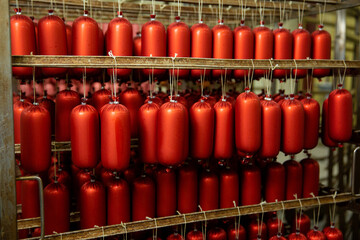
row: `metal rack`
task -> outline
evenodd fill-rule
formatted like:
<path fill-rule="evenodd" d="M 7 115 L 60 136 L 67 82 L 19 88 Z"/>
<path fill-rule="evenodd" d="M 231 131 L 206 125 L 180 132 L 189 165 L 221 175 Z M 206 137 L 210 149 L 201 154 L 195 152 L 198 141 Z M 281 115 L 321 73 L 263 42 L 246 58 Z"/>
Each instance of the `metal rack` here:
<path fill-rule="evenodd" d="M 20 145 L 13 145 L 12 89 L 14 85 L 12 81 L 11 66 L 52 67 L 60 67 L 73 68 L 77 67 L 110 68 L 114 67 L 115 63 L 113 58 L 105 56 L 11 56 L 10 45 L 9 20 L 9 9 L 15 5 L 15 0 L 9 1 L 0 1 L 0 15 L 4 20 L 0 26 L 1 31 L 0 38 L 0 88 L 2 92 L 0 96 L 0 165 L 1 198 L 0 211 L 0 239 L 16 239 L 17 229 L 26 229 L 40 226 L 40 218 L 16 220 L 15 170 L 14 153 L 20 153 Z M 158 68 L 169 69 L 173 67 L 185 69 L 195 68 L 220 69 L 268 69 L 276 66 L 281 69 L 306 69 L 319 68 L 346 69 L 348 75 L 358 75 L 360 71 L 360 61 L 320 60 L 244 60 L 207 59 L 155 57 L 116 57 L 116 68 Z M 283 209 L 281 202 L 258 205 L 245 206 L 173 216 L 118 225 L 108 226 L 46 236 L 45 239 L 89 239 L 106 236 L 110 236 L 144 230 L 221 218 L 238 216 L 240 211 L 241 215 L 255 214 L 264 211 L 275 211 Z M 359 195 L 354 195 L 354 189 L 352 193 L 341 193 L 334 199 L 332 195 L 320 196 L 319 200 L 322 205 L 335 203 L 352 202 L 360 197 Z M 327 0 L 327 12 L 360 5 L 359 0 Z M 283 201 L 286 210 L 300 207 L 300 200 L 303 207 L 313 207 L 318 205 L 317 197 L 297 200 Z M 82 0 L 66 0 L 68 16 L 71 20 L 78 16 L 82 8 Z M 172 0 L 165 0 L 163 5 L 157 5 L 157 9 L 160 13 L 160 20 L 167 18 L 176 7 L 171 4 Z M 139 14 L 137 10 L 141 5 L 135 1 L 130 3 L 123 3 L 122 8 L 128 11 L 130 18 L 136 19 Z M 212 16 L 216 11 L 218 0 L 204 0 L 204 16 Z M 305 15 L 317 14 L 317 4 L 324 2 L 320 0 L 305 0 Z M 34 5 L 40 8 L 35 13 L 35 17 L 44 16 L 49 4 L 49 0 L 34 0 Z M 195 15 L 197 0 L 181 0 L 185 4 L 182 8 L 184 13 Z M 92 10 L 107 12 L 113 9 L 113 4 L 108 2 L 102 4 L 98 1 L 93 1 Z M 70 142 L 52 142 L 52 151 L 71 151 Z M 266 16 L 279 8 L 279 1 L 265 2 Z M 235 15 L 234 9 L 238 6 L 238 0 L 224 0 L 224 6 L 231 6 L 228 11 L 229 15 Z M 297 11 L 298 6 L 302 6 L 302 1 L 292 1 L 292 5 L 284 6 L 289 10 Z M 151 5 L 146 3 L 141 3 L 143 14 L 147 16 Z M 247 7 L 256 12 L 257 5 L 251 0 L 246 0 Z M 79 220 L 79 213 L 73 213 L 70 220 L 74 222 Z M 107 21 L 112 18 L 113 14 L 107 14 L 102 20 Z M 58 15 L 62 16 L 62 7 L 58 4 Z M 19 4 L 27 4 L 28 1 L 20 0 Z M 208 7 L 213 5 L 213 11 Z"/>
<path fill-rule="evenodd" d="M 350 193 L 344 193 L 335 196 L 333 195 L 320 196 L 317 198 L 309 198 L 292 200 L 279 202 L 267 203 L 223 209 L 208 211 L 204 211 L 186 214 L 181 214 L 172 216 L 157 218 L 141 221 L 127 223 L 87 229 L 59 234 L 47 235 L 44 239 L 62 240 L 81 239 L 91 239 L 112 236 L 153 229 L 205 221 L 210 220 L 220 219 L 234 217 L 253 214 L 256 214 L 264 212 L 295 209 L 301 207 L 301 206 L 305 208 L 318 206 L 319 202 L 322 205 L 347 202 L 360 198 L 360 196 L 355 196 Z M 24 220 L 20 220 L 18 225 L 27 224 L 33 226 L 39 226 L 40 218 L 26 221 Z M 30 239 L 39 239 L 38 237 Z M 32 224 L 28 223 L 32 220 Z"/>

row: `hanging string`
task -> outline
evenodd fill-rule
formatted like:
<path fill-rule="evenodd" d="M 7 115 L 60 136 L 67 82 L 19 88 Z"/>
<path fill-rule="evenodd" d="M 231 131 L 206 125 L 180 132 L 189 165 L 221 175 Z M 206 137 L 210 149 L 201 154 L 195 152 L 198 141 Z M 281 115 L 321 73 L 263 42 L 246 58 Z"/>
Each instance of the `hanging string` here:
<path fill-rule="evenodd" d="M 285 209 L 283 201 L 281 201 L 282 206 L 281 219 L 278 219 L 278 233 L 280 233 L 281 235 L 282 231 L 282 230 L 284 218 Z"/>
<path fill-rule="evenodd" d="M 93 17 L 92 4 L 91 0 L 89 0 L 89 5 L 90 13 L 90 17 Z"/>
<path fill-rule="evenodd" d="M 238 222 L 236 217 L 235 216 L 234 223 L 235 235 L 235 239 L 239 239 L 239 233 L 240 235 L 239 231 L 241 224 L 240 225 L 241 217 L 240 208 L 237 206 L 235 201 L 233 201 L 234 207 L 237 208 L 238 212 Z"/>
<path fill-rule="evenodd" d="M 119 0 L 118 1 L 118 12 L 119 16 L 121 12 L 121 2 L 123 1 Z"/>
<path fill-rule="evenodd" d="M 245 21 L 246 13 L 246 2 L 247 4 L 246 0 L 238 0 L 240 9 L 241 19 L 241 20 Z"/>
<path fill-rule="evenodd" d="M 343 59 L 344 67 L 344 71 L 342 76 L 340 72 L 341 72 L 340 69 L 338 70 L 339 76 L 339 82 L 342 86 L 346 77 L 346 73 L 347 67 L 345 62 Z"/>
<path fill-rule="evenodd" d="M 85 13 L 86 7 L 86 0 L 83 0 L 83 9 Z"/>
<path fill-rule="evenodd" d="M 35 85 L 36 87 L 35 72 L 35 67 L 33 67 L 33 96 L 34 94 L 33 104 L 37 103 L 36 102 L 36 89 Z"/>
<path fill-rule="evenodd" d="M 84 90 L 83 96 L 85 100 L 86 98 L 86 93 L 85 95 L 86 89 L 86 67 L 84 67 L 83 76 L 83 92 Z"/>
<path fill-rule="evenodd" d="M 281 2 L 279 2 L 279 11 L 280 9 L 279 14 L 279 19 L 281 20 L 278 20 L 282 23 L 283 23 L 285 15 L 285 12 L 286 0 L 284 0 L 283 6 Z"/>
<path fill-rule="evenodd" d="M 335 223 L 335 219 L 336 207 L 336 203 L 335 199 L 337 194 L 337 192 L 336 190 L 333 196 L 333 207 L 332 212 L 330 207 L 329 209 L 329 213 L 330 217 L 331 225 L 334 225 Z"/>
<path fill-rule="evenodd" d="M 264 18 L 265 4 L 265 0 L 264 0 L 262 5 L 261 1 L 262 2 L 261 0 L 259 2 L 259 9 L 260 21 L 263 22 L 264 22 Z"/>
<path fill-rule="evenodd" d="M 19 4 L 18 0 L 16 0 L 16 8 L 19 9 Z"/>
<path fill-rule="evenodd" d="M 254 59 L 251 59 L 252 67 L 253 67 L 252 71 L 248 71 L 248 78 L 249 84 L 248 86 L 251 91 L 251 89 L 254 75 L 255 67 L 253 60 Z"/>
<path fill-rule="evenodd" d="M 301 9 L 299 4 L 298 6 L 298 15 L 299 25 L 301 25 L 302 27 L 303 21 L 304 12 L 305 4 L 305 0 L 304 0 Z"/>
<path fill-rule="evenodd" d="M 180 18 L 181 14 L 181 0 L 177 0 L 178 10 L 178 15 Z"/>
<path fill-rule="evenodd" d="M 226 91 L 226 75 L 227 69 L 225 69 L 225 78 L 222 73 L 221 75 L 221 82 L 222 98 L 220 99 L 224 100 L 225 99 Z"/>
<path fill-rule="evenodd" d="M 198 3 L 198 21 L 201 22 L 202 20 L 202 14 L 203 4 L 203 0 L 199 0 Z"/>
<path fill-rule="evenodd" d="M 155 0 L 151 0 L 152 2 L 150 10 L 153 12 L 151 14 L 155 15 Z"/>
<path fill-rule="evenodd" d="M 114 60 L 114 67 L 112 68 L 113 72 L 113 88 L 114 90 L 113 89 L 114 94 L 113 94 L 116 99 L 116 91 L 117 75 L 117 63 L 116 58 L 113 54 L 111 49 L 108 53 L 110 57 L 112 57 Z"/>
<path fill-rule="evenodd" d="M 33 5 L 33 0 L 31 0 L 31 16 L 34 16 Z"/>
<path fill-rule="evenodd" d="M 203 240 L 206 240 L 207 224 L 207 219 L 206 214 L 203 210 L 199 204 L 198 206 L 201 212 L 203 212 L 204 216 L 204 222 L 202 224 L 202 230 Z"/>
<path fill-rule="evenodd" d="M 267 202 L 264 202 L 266 201 L 260 203 L 260 204 L 262 211 L 261 216 L 261 220 L 260 222 L 259 220 L 259 215 L 258 218 L 258 222 L 257 220 L 258 226 L 258 237 L 260 237 L 262 233 L 262 229 L 263 221 L 264 213 L 263 204 Z M 260 223 L 259 225 L 259 221 Z"/>
<path fill-rule="evenodd" d="M 50 9 L 53 9 L 53 0 L 50 0 Z M 32 4 L 32 1 L 31 2 Z"/>
<path fill-rule="evenodd" d="M 218 16 L 219 16 L 218 18 L 221 22 L 223 19 L 223 0 L 218 0 Z"/>
<path fill-rule="evenodd" d="M 319 5 L 319 17 L 320 25 L 324 25 L 324 17 L 326 9 L 326 0 L 324 0 L 323 10 L 321 9 L 321 5 Z"/>
<path fill-rule="evenodd" d="M 62 4 L 63 2 L 63 16 L 65 22 L 66 17 L 66 13 L 65 0 L 63 0 Z"/>
<path fill-rule="evenodd" d="M 204 73 L 200 75 L 200 85 L 201 93 L 201 97 L 203 97 L 204 84 L 205 78 L 205 74 L 206 70 L 204 68 Z"/>

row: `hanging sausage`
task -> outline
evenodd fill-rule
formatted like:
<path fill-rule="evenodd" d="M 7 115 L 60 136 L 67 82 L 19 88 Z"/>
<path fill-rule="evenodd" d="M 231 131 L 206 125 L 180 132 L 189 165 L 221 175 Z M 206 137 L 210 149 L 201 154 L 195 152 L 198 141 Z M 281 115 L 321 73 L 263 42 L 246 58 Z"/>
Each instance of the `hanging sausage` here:
<path fill-rule="evenodd" d="M 70 196 L 68 188 L 63 184 L 56 181 L 47 185 L 44 190 L 44 212 L 45 230 L 45 234 L 48 235 L 53 234 L 54 231 L 60 233 L 69 231 L 70 223 Z"/>
<path fill-rule="evenodd" d="M 103 107 L 100 115 L 101 129 L 101 158 L 102 166 L 107 169 L 114 171 L 122 171 L 126 170 L 129 166 L 130 162 L 130 147 L 131 143 L 130 122 L 130 115 L 128 109 L 116 101 L 112 104 L 108 104 Z"/>
<path fill-rule="evenodd" d="M 304 234 L 297 232 L 295 233 L 293 233 L 289 234 L 288 239 L 289 240 L 307 240 L 306 236 Z"/>
<path fill-rule="evenodd" d="M 93 168 L 97 165 L 99 158 L 100 154 L 99 143 L 99 115 L 97 111 L 94 107 L 83 102 L 72 110 L 70 118 L 71 134 L 71 138 L 72 160 L 75 165 L 80 168 Z"/>
<path fill-rule="evenodd" d="M 72 27 L 69 25 L 65 23 L 65 20 L 64 18 L 63 20 L 65 24 L 66 31 L 67 45 L 67 53 L 68 55 L 72 55 Z"/>
<path fill-rule="evenodd" d="M 91 56 L 102 55 L 103 53 L 99 51 L 100 42 L 99 33 L 99 28 L 97 22 L 92 18 L 88 16 L 88 13 L 85 9 L 84 15 L 79 17 L 75 19 L 72 25 L 72 55 L 79 56 Z M 86 72 L 83 68 L 73 68 L 72 71 L 76 76 L 82 76 L 84 71 L 88 76 L 94 75 L 99 73 L 99 69 L 90 68 L 86 68 Z"/>
<path fill-rule="evenodd" d="M 323 25 L 319 25 L 319 29 L 315 31 L 311 34 L 312 40 L 312 59 L 330 59 L 331 55 L 331 37 L 330 33 L 323 29 Z M 319 78 L 327 76 L 330 74 L 330 69 L 314 69 L 313 72 L 313 76 Z"/>
<path fill-rule="evenodd" d="M 39 217 L 40 215 L 40 208 L 39 189 L 38 182 L 35 180 L 24 180 L 26 181 L 22 181 L 21 188 L 21 193 L 22 211 L 22 215 L 21 215 L 23 219 Z"/>
<path fill-rule="evenodd" d="M 228 240 L 246 240 L 246 232 L 245 228 L 241 225 L 238 225 L 235 229 L 235 225 L 231 225 L 228 229 L 227 234 Z"/>
<path fill-rule="evenodd" d="M 241 195 L 241 205 L 248 205 L 259 204 L 261 200 L 261 172 L 259 168 L 251 163 L 247 163 L 247 164 L 242 166 L 241 169 L 241 181 L 240 179 L 241 187 L 240 185 L 241 192 L 240 197 Z"/>
<path fill-rule="evenodd" d="M 54 134 L 55 130 L 55 102 L 51 99 L 47 97 L 46 90 L 42 98 L 40 98 L 38 102 L 39 102 L 39 106 L 44 107 L 49 112 L 51 121 L 51 133 Z"/>
<path fill-rule="evenodd" d="M 327 239 L 324 233 L 320 231 L 317 230 L 319 229 L 313 229 L 309 231 L 306 236 L 308 240 L 325 240 Z"/>
<path fill-rule="evenodd" d="M 267 228 L 265 223 L 263 222 L 258 222 L 261 220 L 257 219 L 251 221 L 248 227 L 248 239 L 251 240 L 266 240 L 267 238 Z M 261 234 L 258 233 L 262 232 L 261 233 Z"/>
<path fill-rule="evenodd" d="M 138 136 L 138 112 L 143 103 L 143 99 L 140 93 L 140 92 L 133 88 L 127 88 L 125 91 L 121 92 L 120 96 L 119 97 L 119 102 L 125 106 L 129 111 L 130 115 L 130 119 L 131 137 L 133 138 L 137 138 Z"/>
<path fill-rule="evenodd" d="M 21 114 L 23 111 L 25 109 L 31 106 L 32 104 L 28 102 L 23 99 L 20 99 L 20 100 L 14 103 L 13 105 L 13 109 L 14 127 L 14 142 L 15 144 L 19 144 L 21 143 L 20 124 Z"/>
<path fill-rule="evenodd" d="M 106 34 L 106 53 L 108 54 L 110 50 L 114 56 L 132 56 L 133 52 L 133 40 L 132 25 L 127 19 L 123 17 L 122 12 L 118 12 L 118 16 L 110 21 Z M 118 77 L 123 78 L 129 76 L 131 72 L 131 69 L 115 69 L 116 73 Z M 113 76 L 113 69 L 111 68 L 106 70 L 109 76 Z"/>
<path fill-rule="evenodd" d="M 306 59 L 311 57 L 311 36 L 309 32 L 305 29 L 304 30 L 302 24 L 299 24 L 298 29 L 296 29 L 292 32 L 293 40 L 293 59 L 297 60 L 298 59 Z M 306 69 L 294 69 L 292 74 L 298 78 L 305 78 L 308 70 Z"/>
<path fill-rule="evenodd" d="M 214 158 L 219 159 L 228 159 L 232 157 L 234 148 L 234 109 L 231 103 L 226 100 L 221 99 L 214 105 L 215 119 L 214 147 L 214 153 L 213 151 Z"/>
<path fill-rule="evenodd" d="M 174 233 L 170 235 L 165 239 L 168 240 L 184 240 L 182 236 L 181 235 L 177 233 Z"/>
<path fill-rule="evenodd" d="M 101 89 L 95 92 L 92 96 L 92 104 L 100 114 L 100 109 L 105 105 L 110 102 L 110 98 L 111 94 L 110 90 L 106 89 L 103 86 Z"/>
<path fill-rule="evenodd" d="M 143 105 L 142 105 L 138 112 L 139 124 L 139 142 L 140 158 L 143 163 L 154 164 L 158 162 L 157 155 L 156 150 L 157 152 L 157 131 L 158 113 L 160 108 L 159 105 L 151 101 L 149 101 Z"/>
<path fill-rule="evenodd" d="M 271 240 L 271 237 L 275 237 L 279 237 L 280 240 L 284 231 L 284 226 L 281 220 L 276 217 L 276 211 L 274 215 L 267 220 L 266 224 L 267 226 L 268 236 Z M 280 233 L 279 231 L 280 228 Z M 280 226 L 281 224 L 281 228 Z M 278 238 L 274 238 L 276 239 Z"/>
<path fill-rule="evenodd" d="M 299 213 L 295 213 L 297 214 L 297 217 L 294 217 L 293 220 L 292 227 L 291 231 L 295 234 L 299 233 L 305 236 L 310 230 L 310 227 L 311 223 L 310 219 L 306 214 L 302 213 L 301 216 Z M 306 236 L 304 239 L 306 240 Z M 298 226 L 300 227 L 297 227 Z M 300 229 L 297 229 L 298 228 Z"/>
<path fill-rule="evenodd" d="M 167 29 L 168 53 L 168 57 L 190 57 L 190 30 L 187 24 L 186 24 L 180 20 L 180 16 L 176 16 L 175 19 L 176 21 L 170 24 Z M 189 70 L 187 69 L 183 69 L 177 70 L 176 68 L 173 72 L 176 76 L 182 79 L 187 77 L 189 74 Z"/>
<path fill-rule="evenodd" d="M 236 203 L 236 207 L 239 203 L 239 176 L 237 172 L 229 167 L 225 167 L 227 168 L 221 171 L 220 172 L 219 180 L 220 192 L 220 208 L 229 208 L 234 207 L 234 202 Z"/>
<path fill-rule="evenodd" d="M 281 139 L 281 110 L 280 106 L 276 102 L 272 100 L 270 96 L 266 96 L 265 99 L 261 101 L 261 113 L 262 117 L 261 126 L 261 145 L 259 153 L 259 156 L 263 158 L 270 158 L 275 157 L 279 154 Z"/>
<path fill-rule="evenodd" d="M 302 194 L 302 182 L 303 172 L 302 165 L 294 160 L 292 159 L 284 162 L 283 166 L 284 165 L 286 173 L 286 177 L 285 184 L 286 182 L 285 191 L 285 198 L 286 200 L 290 200 L 295 199 L 294 194 L 296 194 L 298 198 L 301 198 Z"/>
<path fill-rule="evenodd" d="M 136 56 L 142 56 L 141 53 L 141 32 L 137 32 L 136 35 L 133 40 L 133 55 Z"/>
<path fill-rule="evenodd" d="M 198 175 L 196 167 L 186 163 L 180 167 L 178 171 L 177 178 L 177 210 L 183 214 L 187 213 L 196 212 L 198 204 Z"/>
<path fill-rule="evenodd" d="M 134 180 L 132 190 L 132 221 L 136 221 L 145 220 L 147 216 L 151 218 L 155 217 L 155 210 L 156 204 L 155 200 L 156 196 L 155 189 L 155 184 L 153 180 L 145 175 L 143 175 Z"/>
<path fill-rule="evenodd" d="M 210 28 L 201 20 L 196 24 L 194 24 L 191 28 L 191 57 L 194 58 L 212 58 L 212 32 Z M 192 69 L 191 72 L 191 76 L 194 78 L 199 79 L 201 75 L 204 75 L 204 70 L 198 69 Z M 210 70 L 205 70 L 205 75 L 209 77 L 210 71 Z"/>
<path fill-rule="evenodd" d="M 328 147 L 334 148 L 338 146 L 337 142 L 335 142 L 330 138 L 329 133 L 329 117 L 328 100 L 329 100 L 328 98 L 324 100 L 322 110 L 322 116 L 321 135 L 321 139 L 323 144 Z"/>
<path fill-rule="evenodd" d="M 24 170 L 29 173 L 40 173 L 46 171 L 50 167 L 51 159 L 51 121 L 49 112 L 44 108 L 38 105 L 38 103 L 34 103 L 33 105 L 28 107 L 22 111 L 20 119 L 20 125 L 21 133 L 20 131 L 21 151 L 21 163 Z"/>
<path fill-rule="evenodd" d="M 175 171 L 170 168 L 160 168 L 156 173 L 156 193 L 157 195 L 156 200 L 157 204 L 156 208 L 157 216 L 162 217 L 173 215 L 176 213 L 176 175 Z"/>
<path fill-rule="evenodd" d="M 39 55 L 67 55 L 68 52 L 67 47 L 67 43 L 66 28 L 63 20 L 59 17 L 54 15 L 54 10 L 49 10 L 48 15 L 40 19 L 38 23 L 39 51 Z M 60 77 L 64 76 L 67 71 L 67 68 L 41 68 L 42 74 L 46 77 Z"/>
<path fill-rule="evenodd" d="M 329 136 L 333 141 L 341 143 L 349 141 L 351 137 L 352 133 L 352 124 L 353 112 L 352 97 L 351 93 L 347 90 L 343 88 L 342 84 L 339 84 L 337 89 L 330 93 L 328 103 L 328 118 L 329 124 L 328 128 L 329 132 Z"/>
<path fill-rule="evenodd" d="M 234 59 L 253 59 L 254 57 L 254 36 L 253 32 L 251 28 L 245 25 L 245 21 L 241 19 L 241 25 L 234 29 Z M 234 70 L 233 74 L 236 79 L 243 79 L 243 78 L 248 76 L 248 74 L 249 70 Z"/>
<path fill-rule="evenodd" d="M 291 94 L 289 99 L 283 101 L 281 105 L 282 115 L 282 122 L 283 126 L 282 131 L 282 151 L 286 154 L 291 154 L 291 155 L 299 153 L 303 149 L 304 145 L 304 134 L 305 118 L 304 109 L 301 102 L 295 99 L 293 94 Z"/>
<path fill-rule="evenodd" d="M 162 105 L 158 113 L 157 136 L 157 155 L 159 163 L 166 166 L 176 166 L 182 163 L 187 157 L 186 151 L 188 142 L 187 138 L 189 129 L 188 128 L 188 114 L 187 110 L 181 103 L 175 102 L 169 102 Z"/>
<path fill-rule="evenodd" d="M 117 175 L 110 183 L 107 187 L 107 224 L 109 225 L 125 223 L 130 221 L 130 190 L 128 184 L 125 180 L 119 178 Z"/>
<path fill-rule="evenodd" d="M 341 231 L 337 228 L 335 227 L 333 223 L 332 222 L 331 226 L 325 227 L 323 230 L 324 235 L 325 235 L 327 240 L 343 240 L 343 235 Z"/>
<path fill-rule="evenodd" d="M 218 177 L 215 173 L 210 171 L 210 169 L 206 169 L 204 170 L 203 170 L 200 176 L 199 183 L 199 204 L 203 210 L 204 211 L 212 210 L 220 208 L 219 207 L 219 181 Z"/>
<path fill-rule="evenodd" d="M 261 106 L 260 101 L 257 95 L 252 92 L 247 88 L 246 88 L 244 93 L 240 94 L 237 98 L 235 106 L 235 138 L 236 146 L 237 150 L 245 153 L 250 155 L 255 153 L 260 148 L 261 144 Z"/>
<path fill-rule="evenodd" d="M 64 90 L 59 92 L 56 96 L 55 113 L 55 140 L 58 141 L 70 141 L 70 118 L 71 112 L 73 108 L 80 104 L 80 97 L 78 93 L 74 91 L 70 90 Z"/>
<path fill-rule="evenodd" d="M 274 35 L 272 31 L 268 28 L 264 26 L 264 21 L 260 21 L 260 26 L 256 28 L 253 30 L 255 41 L 255 49 L 254 58 L 257 59 L 269 59 L 273 58 L 273 49 Z M 264 70 L 259 69 L 255 70 L 255 76 L 258 77 L 263 77 L 265 74 L 267 70 Z"/>
<path fill-rule="evenodd" d="M 320 108 L 319 104 L 315 99 L 311 98 L 311 94 L 305 94 L 308 96 L 300 101 L 303 105 L 305 117 L 304 136 L 304 149 L 312 149 L 316 147 L 318 142 L 319 123 L 320 115 Z"/>
<path fill-rule="evenodd" d="M 219 227 L 217 227 L 210 229 L 207 233 L 207 238 L 205 239 L 212 240 L 227 240 L 227 238 L 226 231 L 223 229 Z"/>
<path fill-rule="evenodd" d="M 166 57 L 166 34 L 164 25 L 160 21 L 155 20 L 156 14 L 151 14 L 150 17 L 150 21 L 146 22 L 142 27 L 141 34 L 141 55 L 149 57 L 149 56 L 156 57 Z M 147 76 L 151 74 L 158 77 L 164 74 L 166 70 L 164 69 L 143 69 L 143 73 Z"/>
<path fill-rule="evenodd" d="M 36 46 L 35 27 L 33 22 L 28 16 L 22 15 L 21 8 L 15 8 L 15 12 L 16 14 L 10 17 L 11 46 L 11 55 L 25 55 L 36 54 Z M 33 67 L 13 67 L 12 70 L 13 75 L 19 78 L 31 78 L 33 71 Z"/>
<path fill-rule="evenodd" d="M 201 100 L 196 103 L 191 107 L 189 112 L 190 118 L 190 153 L 192 158 L 201 160 L 208 159 L 211 155 L 213 151 L 214 129 L 214 109 L 207 103 L 203 101 L 205 100 Z"/>
<path fill-rule="evenodd" d="M 220 19 L 217 25 L 212 28 L 213 42 L 213 58 L 218 59 L 232 59 L 233 57 L 233 33 L 230 28 L 226 25 L 224 25 L 224 23 L 223 19 Z M 225 71 L 225 70 L 214 69 L 213 71 L 212 69 L 212 77 L 215 78 L 220 78 L 221 75 L 225 75 Z M 231 70 L 227 70 L 226 75 L 231 75 Z"/>
<path fill-rule="evenodd" d="M 83 185 L 80 190 L 80 225 L 81 229 L 93 228 L 96 225 L 100 227 L 106 225 L 106 195 L 104 186 L 99 182 L 92 179 Z"/>
<path fill-rule="evenodd" d="M 274 38 L 274 58 L 275 60 L 286 59 L 292 59 L 293 42 L 292 35 L 288 29 L 283 28 L 283 23 L 278 24 L 279 28 L 273 31 Z M 288 68 L 287 70 L 283 69 L 275 69 L 273 72 L 273 77 L 276 78 L 282 79 L 290 75 L 290 71 Z"/>
<path fill-rule="evenodd" d="M 202 231 L 199 231 L 196 229 L 193 230 L 188 232 L 186 236 L 186 240 L 203 240 L 203 236 Z"/>
<path fill-rule="evenodd" d="M 283 201 L 285 197 L 285 167 L 281 164 L 277 162 L 270 162 L 266 167 L 265 191 L 265 198 L 266 202 L 268 202 Z"/>
<path fill-rule="evenodd" d="M 303 175 L 302 180 L 303 180 L 302 187 L 302 196 L 303 198 L 307 198 L 312 197 L 311 193 L 312 193 L 316 196 L 318 195 L 319 183 L 319 173 L 320 175 L 319 165 L 317 161 L 313 159 L 309 158 L 306 158 L 301 161 Z"/>

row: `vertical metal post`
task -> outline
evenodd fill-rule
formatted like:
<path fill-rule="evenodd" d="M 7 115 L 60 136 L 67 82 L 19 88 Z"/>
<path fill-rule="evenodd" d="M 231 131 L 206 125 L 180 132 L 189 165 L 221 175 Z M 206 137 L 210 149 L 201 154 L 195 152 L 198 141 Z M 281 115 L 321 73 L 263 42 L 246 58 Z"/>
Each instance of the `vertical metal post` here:
<path fill-rule="evenodd" d="M 336 26 L 336 30 L 335 49 L 335 59 L 345 59 L 346 47 L 346 9 L 341 9 L 343 10 L 337 10 L 336 13 L 337 17 Z"/>
<path fill-rule="evenodd" d="M 336 27 L 335 51 L 335 59 L 345 59 L 346 49 L 346 9 L 342 9 L 342 10 L 335 11 L 337 16 Z M 344 148 L 339 148 L 338 151 L 338 178 L 339 188 L 342 192 L 344 189 L 344 183 L 343 179 L 344 173 Z M 339 223 L 340 227 L 345 226 L 345 216 L 343 211 L 339 212 Z"/>
<path fill-rule="evenodd" d="M 15 164 L 14 147 L 13 124 L 12 82 L 11 59 L 10 34 L 9 4 L 8 0 L 2 0 L 0 3 L 0 14 L 1 18 L 0 31 L 0 87 L 1 91 L 0 98 L 0 184 L 0 239 L 17 239 L 16 210 Z"/>

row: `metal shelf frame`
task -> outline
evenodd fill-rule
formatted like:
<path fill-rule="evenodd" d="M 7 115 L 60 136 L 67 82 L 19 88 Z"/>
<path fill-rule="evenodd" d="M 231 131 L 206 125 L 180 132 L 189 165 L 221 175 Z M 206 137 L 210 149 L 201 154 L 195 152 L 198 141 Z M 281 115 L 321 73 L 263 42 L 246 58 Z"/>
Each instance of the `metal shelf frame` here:
<path fill-rule="evenodd" d="M 52 67 L 75 68 L 129 68 L 136 69 L 143 68 L 166 69 L 178 68 L 183 69 L 195 69 L 193 68 L 205 69 L 274 69 L 275 67 L 279 69 L 307 69 L 318 68 L 347 69 L 347 72 L 352 73 L 357 72 L 360 68 L 360 60 L 349 61 L 337 60 L 315 60 L 311 59 L 297 60 L 275 60 L 271 59 L 267 60 L 243 59 L 225 59 L 203 58 L 198 58 L 180 57 L 176 58 L 166 57 L 145 57 L 129 56 L 115 57 L 116 63 L 113 57 L 107 56 L 49 56 L 39 55 L 33 56 L 28 55 L 24 56 L 12 56 L 12 67 Z"/>
<path fill-rule="evenodd" d="M 160 228 L 205 221 L 239 216 L 239 211 L 241 216 L 273 211 L 279 211 L 283 209 L 288 210 L 302 207 L 305 208 L 317 207 L 319 203 L 323 205 L 348 202 L 358 199 L 360 196 L 349 193 L 343 193 L 335 196 L 333 195 L 320 196 L 316 198 L 307 198 L 276 202 L 245 206 L 241 206 L 237 207 L 207 211 L 202 211 L 198 212 L 151 219 L 142 221 L 131 222 L 120 224 L 81 230 L 77 231 L 68 232 L 60 234 L 47 235 L 44 239 L 60 240 L 83 239 L 91 239 L 112 236 L 153 229 Z M 40 218 L 34 219 L 18 220 L 19 227 L 22 229 L 29 227 L 39 226 Z M 74 214 L 72 219 L 77 220 Z M 39 239 L 38 237 L 30 239 Z"/>

